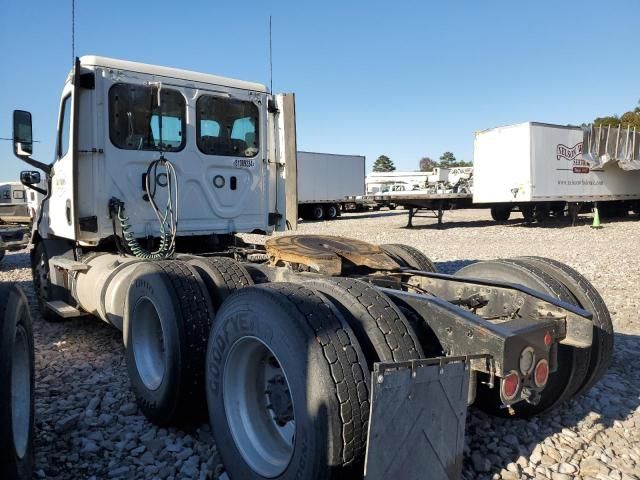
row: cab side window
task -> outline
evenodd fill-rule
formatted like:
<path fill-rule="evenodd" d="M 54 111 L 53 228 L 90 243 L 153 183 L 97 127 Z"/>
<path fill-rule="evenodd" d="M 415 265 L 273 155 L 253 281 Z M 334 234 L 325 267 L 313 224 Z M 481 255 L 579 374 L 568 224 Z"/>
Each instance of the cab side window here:
<path fill-rule="evenodd" d="M 60 118 L 60 122 L 58 136 L 58 148 L 57 157 L 58 159 L 64 157 L 68 151 L 70 139 L 70 128 L 71 106 L 71 97 L 69 94 L 63 101 Z"/>

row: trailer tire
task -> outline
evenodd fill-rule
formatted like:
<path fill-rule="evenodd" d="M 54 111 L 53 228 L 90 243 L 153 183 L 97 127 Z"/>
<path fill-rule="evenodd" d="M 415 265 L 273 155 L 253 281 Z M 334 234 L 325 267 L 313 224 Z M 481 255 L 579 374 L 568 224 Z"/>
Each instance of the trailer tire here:
<path fill-rule="evenodd" d="M 593 343 L 590 349 L 590 355 L 588 371 L 585 380 L 575 396 L 581 395 L 597 383 L 605 374 L 611 363 L 614 346 L 614 337 L 612 321 L 609 311 L 602 297 L 592 284 L 581 274 L 567 265 L 552 259 L 541 257 L 517 257 L 520 260 L 531 263 L 552 276 L 569 290 L 575 298 L 579 306 L 593 314 Z"/>
<path fill-rule="evenodd" d="M 273 283 L 239 290 L 224 301 L 209 339 L 206 363 L 207 401 L 213 433 L 223 462 L 230 478 L 248 480 L 271 478 L 287 479 L 310 478 L 334 479 L 354 465 L 359 465 L 364 458 L 369 414 L 369 377 L 364 356 L 352 331 L 325 297 L 301 285 L 285 283 Z M 272 396 L 274 388 L 280 392 L 275 403 Z M 265 406 L 264 397 L 269 396 L 270 404 Z"/>
<path fill-rule="evenodd" d="M 310 216 L 311 220 L 318 221 L 323 220 L 325 215 L 323 206 L 320 204 L 315 204 L 310 207 Z"/>
<path fill-rule="evenodd" d="M 5 256 L 6 252 L 6 250 L 4 248 L 0 248 L 0 261 L 2 261 Z"/>
<path fill-rule="evenodd" d="M 526 205 L 522 205 L 520 206 L 520 210 L 521 212 L 525 223 L 529 224 L 533 222 L 535 218 L 534 213 L 535 209 L 533 205 L 528 204 Z"/>
<path fill-rule="evenodd" d="M 324 217 L 328 220 L 332 220 L 338 217 L 339 215 L 339 208 L 334 204 L 324 205 Z"/>
<path fill-rule="evenodd" d="M 535 207 L 534 217 L 538 223 L 542 223 L 548 220 L 551 212 L 549 205 L 546 203 L 538 203 Z"/>
<path fill-rule="evenodd" d="M 194 267 L 204 282 L 212 302 L 214 309 L 217 310 L 226 298 L 236 290 L 242 288 L 253 285 L 253 280 L 248 271 L 238 262 L 233 259 L 225 257 L 190 257 L 184 260 Z"/>
<path fill-rule="evenodd" d="M 34 345 L 31 318 L 26 297 L 17 286 L 0 285 L 0 462 L 0 478 L 23 480 L 31 479 L 34 465 L 34 454 L 33 450 L 34 440 Z"/>
<path fill-rule="evenodd" d="M 437 273 L 438 271 L 433 261 L 419 250 L 410 246 L 402 244 L 384 244 L 379 247 L 395 261 L 401 266 L 417 270 Z"/>
<path fill-rule="evenodd" d="M 125 357 L 132 388 L 139 406 L 146 417 L 158 425 L 177 425 L 202 420 L 205 410 L 204 365 L 207 341 L 213 321 L 213 309 L 204 283 L 193 266 L 175 260 L 143 262 L 132 272 L 132 280 L 125 303 L 123 328 L 125 332 Z"/>
<path fill-rule="evenodd" d="M 492 219 L 497 222 L 505 222 L 509 220 L 512 210 L 511 206 L 496 206 L 490 208 Z"/>
<path fill-rule="evenodd" d="M 544 413 L 556 407 L 573 396 L 578 390 L 586 377 L 589 353 L 587 349 L 581 349 L 559 344 L 557 357 L 558 361 L 557 370 L 550 374 L 548 382 L 542 391 L 539 403 L 534 405 L 522 401 L 511 406 L 516 417 L 527 418 Z M 496 280 L 520 284 L 556 297 L 568 303 L 576 304 L 575 300 L 571 294 L 564 285 L 534 266 L 517 260 L 498 260 L 478 262 L 464 267 L 457 272 L 456 276 Z M 487 385 L 479 382 L 477 393 L 476 405 L 488 413 L 501 416 L 510 416 L 509 412 L 503 408 L 497 388 L 489 389 Z"/>
<path fill-rule="evenodd" d="M 410 323 L 403 313 L 384 293 L 380 292 L 370 285 L 360 280 L 348 278 L 319 278 L 314 280 L 304 281 L 304 285 L 327 296 L 338 309 L 353 330 L 367 358 L 369 369 L 373 370 L 373 363 L 381 361 L 406 361 L 424 357 L 421 345 Z"/>

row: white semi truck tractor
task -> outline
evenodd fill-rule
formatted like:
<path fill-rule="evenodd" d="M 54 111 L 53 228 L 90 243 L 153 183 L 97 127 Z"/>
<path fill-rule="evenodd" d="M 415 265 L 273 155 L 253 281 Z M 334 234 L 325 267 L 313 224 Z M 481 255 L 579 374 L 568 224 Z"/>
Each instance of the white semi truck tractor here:
<path fill-rule="evenodd" d="M 441 275 L 425 254 L 406 245 L 377 245 L 333 236 L 277 235 L 263 245 L 249 245 L 235 236 L 242 232 L 272 233 L 297 227 L 295 107 L 293 94 L 273 95 L 264 85 L 176 69 L 93 56 L 77 59 L 61 93 L 55 161 L 48 165 L 33 159 L 31 117 L 27 111 L 14 111 L 14 151 L 17 156 L 44 173 L 46 188 L 31 237 L 33 277 L 41 314 L 49 322 L 88 313 L 122 330 L 132 388 L 143 414 L 159 425 L 180 425 L 209 419 L 224 466 L 232 479 L 422 478 L 428 470 L 436 479 L 460 476 L 466 407 L 473 402 L 493 414 L 526 417 L 545 412 L 588 389 L 602 377 L 610 361 L 612 346 L 611 320 L 601 297 L 579 273 L 553 260 L 528 257 L 475 263 L 452 275 Z M 20 175 L 25 186 L 38 188 L 40 173 L 34 170 Z"/>

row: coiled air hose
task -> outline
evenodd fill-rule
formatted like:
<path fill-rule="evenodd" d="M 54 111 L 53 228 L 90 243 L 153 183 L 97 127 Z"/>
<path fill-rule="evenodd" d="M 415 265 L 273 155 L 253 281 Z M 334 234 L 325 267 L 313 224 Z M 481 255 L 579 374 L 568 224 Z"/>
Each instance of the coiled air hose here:
<path fill-rule="evenodd" d="M 145 186 L 145 191 L 151 206 L 159 222 L 159 245 L 157 250 L 150 251 L 142 247 L 131 228 L 128 217 L 124 215 L 125 206 L 123 202 L 116 198 L 112 198 L 109 205 L 114 226 L 114 233 L 119 250 L 123 249 L 122 245 L 118 243 L 118 235 L 115 231 L 115 221 L 118 221 L 122 232 L 121 236 L 124 243 L 124 252 L 145 260 L 159 260 L 172 257 L 175 252 L 178 222 L 178 202 L 179 196 L 176 171 L 172 163 L 161 154 L 160 158 L 150 163 L 146 173 Z M 157 186 L 167 187 L 167 199 L 163 214 L 156 202 Z M 162 185 L 158 180 L 163 174 L 166 178 L 166 184 Z"/>

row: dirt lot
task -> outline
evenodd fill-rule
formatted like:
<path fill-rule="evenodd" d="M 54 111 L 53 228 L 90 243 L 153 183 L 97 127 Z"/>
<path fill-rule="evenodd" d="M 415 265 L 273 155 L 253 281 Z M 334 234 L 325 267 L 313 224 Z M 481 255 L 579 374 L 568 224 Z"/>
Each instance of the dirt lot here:
<path fill-rule="evenodd" d="M 602 382 L 586 394 L 547 415 L 530 421 L 493 419 L 471 407 L 468 419 L 464 478 L 631 479 L 640 479 L 640 312 L 640 241 L 640 222 L 636 218 L 609 222 L 600 230 L 589 229 L 588 218 L 575 227 L 552 222 L 542 226 L 526 226 L 515 220 L 501 226 L 492 222 L 487 211 L 447 212 L 443 228 L 438 228 L 432 219 L 417 219 L 415 229 L 405 230 L 406 211 L 348 214 L 336 221 L 301 224 L 299 232 L 343 235 L 377 243 L 406 243 L 423 251 L 435 261 L 442 272 L 450 273 L 475 260 L 525 255 L 541 255 L 563 261 L 582 272 L 601 292 L 611 311 L 616 332 L 616 351 L 611 369 Z M 37 478 L 66 479 L 95 478 L 211 479 L 219 464 L 208 425 L 189 431 L 156 428 L 138 412 L 129 386 L 119 332 L 96 319 L 80 319 L 48 325 L 40 318 L 34 300 L 27 252 L 8 254 L 0 266 L 0 281 L 17 281 L 29 295 L 35 322 L 37 374 L 37 465 Z M 264 241 L 262 237 L 246 236 L 253 241 Z"/>

